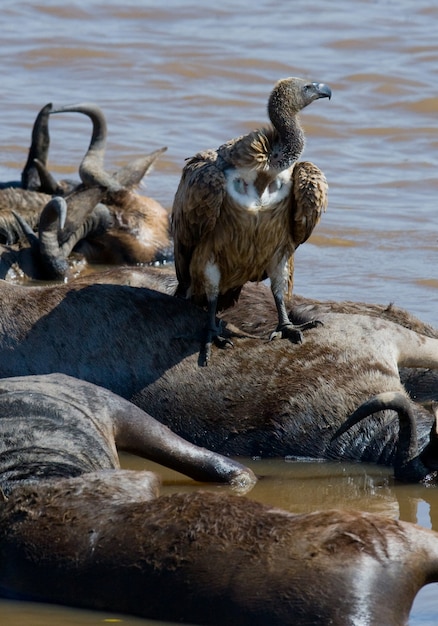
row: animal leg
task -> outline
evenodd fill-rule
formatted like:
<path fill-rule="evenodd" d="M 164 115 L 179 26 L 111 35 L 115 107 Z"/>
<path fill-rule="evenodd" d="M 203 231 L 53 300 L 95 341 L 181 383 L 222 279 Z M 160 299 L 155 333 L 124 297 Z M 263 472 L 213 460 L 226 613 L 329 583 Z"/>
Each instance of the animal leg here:
<path fill-rule="evenodd" d="M 278 319 L 278 323 L 277 328 L 270 334 L 270 340 L 277 338 L 286 338 L 295 343 L 303 343 L 304 338 L 303 331 L 323 324 L 317 320 L 310 320 L 298 325 L 293 324 L 288 315 L 284 299 L 284 295 L 286 291 L 290 291 L 293 278 L 293 256 L 290 258 L 284 257 L 278 262 L 273 262 L 267 271 L 271 284 L 271 289 L 277 309 Z"/>
<path fill-rule="evenodd" d="M 217 301 L 217 296 L 208 300 L 208 318 L 207 323 L 204 329 L 204 335 L 199 358 L 199 364 L 202 366 L 207 366 L 211 358 L 211 350 L 213 342 L 219 348 L 233 347 L 232 341 L 228 338 L 221 335 L 222 326 L 220 320 L 216 319 Z"/>
<path fill-rule="evenodd" d="M 253 487 L 257 480 L 252 470 L 238 462 L 214 452 L 206 448 L 199 447 L 180 437 L 166 426 L 158 421 L 135 405 L 117 396 L 108 396 L 107 406 L 112 411 L 111 416 L 115 422 L 116 444 L 119 449 L 123 449 L 185 474 L 198 481 L 227 483 L 237 492 L 241 494 L 248 492 Z"/>

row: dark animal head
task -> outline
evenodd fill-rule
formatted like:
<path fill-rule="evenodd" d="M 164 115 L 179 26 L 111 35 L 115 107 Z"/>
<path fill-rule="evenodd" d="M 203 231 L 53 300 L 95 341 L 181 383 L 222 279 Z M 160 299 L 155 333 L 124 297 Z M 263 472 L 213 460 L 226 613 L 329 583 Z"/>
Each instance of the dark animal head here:
<path fill-rule="evenodd" d="M 24 249 L 17 250 L 13 260 L 22 266 L 21 257 L 26 260 L 26 266 L 21 269 L 31 278 L 47 280 L 57 280 L 64 279 L 70 272 L 68 258 L 75 245 L 83 238 L 94 232 L 98 232 L 109 227 L 110 216 L 107 208 L 102 205 L 98 204 L 104 192 L 100 188 L 95 187 L 91 189 L 81 189 L 70 194 L 66 198 L 55 196 L 46 204 L 41 213 L 37 235 L 18 213 L 13 212 L 30 245 L 31 262 L 29 263 L 29 252 Z"/>
<path fill-rule="evenodd" d="M 434 483 L 438 482 L 438 435 L 436 431 L 436 419 L 431 431 L 430 442 L 423 452 L 419 453 L 416 429 L 416 419 L 409 398 L 397 392 L 385 392 L 375 396 L 358 407 L 334 434 L 332 440 L 340 436 L 353 426 L 370 415 L 379 411 L 388 410 L 393 410 L 397 412 L 399 420 L 399 437 L 394 464 L 394 474 L 396 479 L 405 482 L 421 482 Z"/>

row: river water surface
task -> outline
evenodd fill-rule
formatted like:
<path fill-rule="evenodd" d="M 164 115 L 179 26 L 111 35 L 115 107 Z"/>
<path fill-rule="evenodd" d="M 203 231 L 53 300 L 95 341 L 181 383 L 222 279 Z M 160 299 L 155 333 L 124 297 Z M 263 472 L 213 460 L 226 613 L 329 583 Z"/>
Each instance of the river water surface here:
<path fill-rule="evenodd" d="M 266 123 L 266 101 L 276 80 L 294 74 L 330 84 L 333 99 L 317 101 L 301 113 L 307 139 L 304 158 L 315 162 L 326 174 L 330 187 L 329 209 L 310 239 L 296 254 L 295 292 L 320 299 L 345 299 L 397 304 L 437 326 L 438 170 L 438 5 L 431 0 L 312 0 L 275 1 L 223 0 L 219 3 L 168 0 L 161 3 L 144 0 L 70 0 L 69 4 L 51 0 L 2 0 L 0 131 L 1 143 L 0 180 L 17 179 L 25 161 L 33 119 L 47 101 L 59 105 L 88 101 L 99 103 L 106 115 L 109 129 L 107 169 L 165 145 L 168 150 L 147 179 L 146 192 L 170 208 L 185 158 Z M 253 460 L 251 465 L 263 478 L 250 497 L 298 512 L 335 507 L 347 507 L 383 513 L 438 530 L 438 493 L 433 489 L 395 485 L 388 469 L 357 465 Z M 0 623 L 15 626 L 91 625 L 120 622 L 127 626 L 153 624 L 147 620 L 33 604 L 0 602 Z M 77 168 L 89 141 L 91 126 L 87 117 L 68 114 L 51 118 L 50 170 L 58 176 L 77 176 Z M 419 593 L 410 619 L 411 626 L 435 626 L 438 622 L 438 586 L 433 584 Z M 157 468 L 164 478 L 164 491 L 192 489 L 194 485 L 180 475 Z M 153 465 L 124 455 L 124 466 L 146 468 Z"/>

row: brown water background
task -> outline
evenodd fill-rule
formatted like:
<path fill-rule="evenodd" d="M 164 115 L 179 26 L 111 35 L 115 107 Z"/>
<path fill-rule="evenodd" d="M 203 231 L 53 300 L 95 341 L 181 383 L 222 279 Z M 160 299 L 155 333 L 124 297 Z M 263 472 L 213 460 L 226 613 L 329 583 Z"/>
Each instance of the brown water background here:
<path fill-rule="evenodd" d="M 25 160 L 34 116 L 47 101 L 59 105 L 91 100 L 101 106 L 107 117 L 109 132 L 106 162 L 108 170 L 164 145 L 169 149 L 147 180 L 145 191 L 170 209 L 184 159 L 201 149 L 213 148 L 266 122 L 266 101 L 273 84 L 281 77 L 296 75 L 328 83 L 334 92 L 331 100 L 318 101 L 301 113 L 308 140 L 303 158 L 314 161 L 326 174 L 330 185 L 330 207 L 311 238 L 296 254 L 295 291 L 309 297 L 397 303 L 435 326 L 438 289 L 437 262 L 438 124 L 438 4 L 430 0 L 305 0 L 277 1 L 223 0 L 219 3 L 168 0 L 162 3 L 138 0 L 72 0 L 68 3 L 45 0 L 2 0 L 1 13 L 0 180 L 18 179 Z M 333 507 L 346 507 L 385 513 L 438 530 L 438 497 L 437 490 L 393 485 L 391 471 L 373 466 L 254 460 L 251 466 L 264 477 L 250 497 L 298 512 Z M 128 617 L 20 603 L 0 602 L 0 623 L 15 626 L 93 625 L 120 621 L 126 626 L 153 623 Z M 73 114 L 51 117 L 50 167 L 55 175 L 76 177 L 78 165 L 90 139 L 91 124 L 87 117 Z M 411 626 L 435 626 L 438 622 L 438 586 L 432 584 L 419 594 L 410 621 Z M 164 490 L 190 489 L 194 486 L 180 475 L 157 468 L 164 477 Z M 125 466 L 150 468 L 152 464 L 123 456 Z"/>

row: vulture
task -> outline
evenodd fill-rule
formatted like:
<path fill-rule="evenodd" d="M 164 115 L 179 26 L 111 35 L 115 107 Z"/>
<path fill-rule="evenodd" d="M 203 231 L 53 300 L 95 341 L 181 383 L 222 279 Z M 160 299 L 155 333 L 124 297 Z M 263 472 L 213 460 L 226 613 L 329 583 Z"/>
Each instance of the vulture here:
<path fill-rule="evenodd" d="M 285 337 L 296 343 L 303 342 L 302 331 L 319 323 L 314 320 L 300 326 L 293 325 L 288 317 L 285 304 L 285 293 L 291 294 L 293 275 L 293 255 L 296 248 L 307 240 L 327 206 L 327 181 L 320 169 L 310 162 L 298 162 L 304 147 L 304 133 L 299 120 L 299 112 L 314 100 L 331 97 L 331 89 L 325 84 L 288 76 L 275 84 L 268 101 L 268 114 L 271 124 L 225 143 L 216 150 L 203 151 L 186 160 L 174 199 L 171 216 L 175 263 L 178 282 L 175 295 L 190 299 L 207 308 L 208 318 L 199 364 L 206 365 L 210 359 L 212 342 L 222 347 L 232 342 L 222 336 L 216 313 L 234 305 L 245 282 L 269 279 L 278 314 L 278 325 L 270 337 Z"/>

